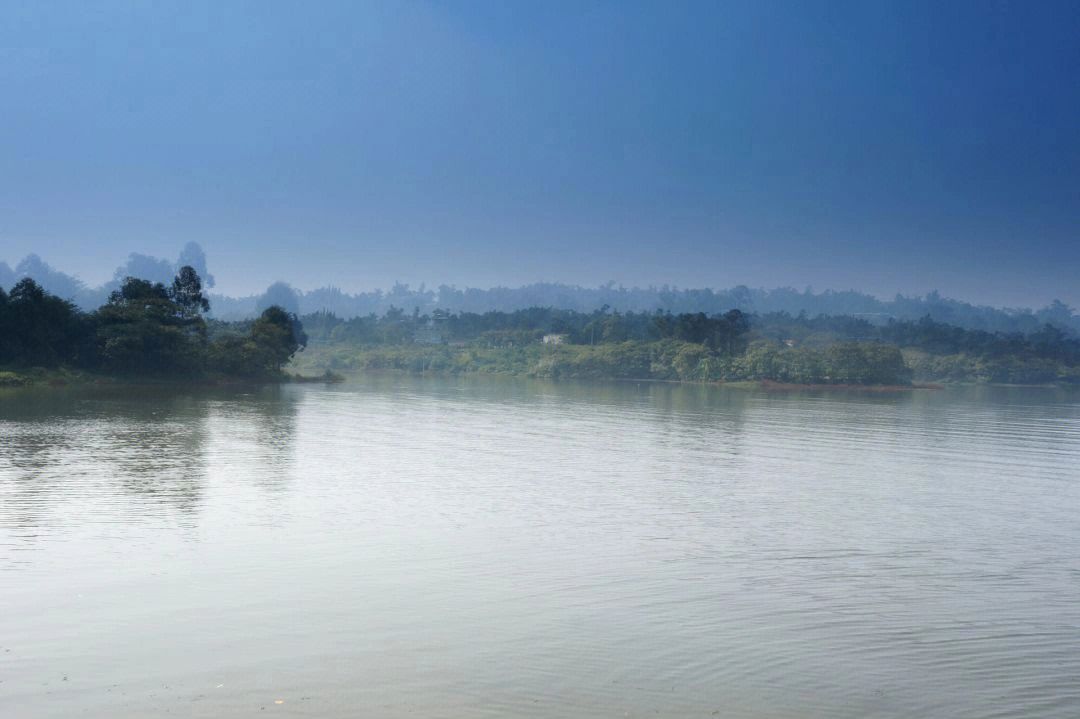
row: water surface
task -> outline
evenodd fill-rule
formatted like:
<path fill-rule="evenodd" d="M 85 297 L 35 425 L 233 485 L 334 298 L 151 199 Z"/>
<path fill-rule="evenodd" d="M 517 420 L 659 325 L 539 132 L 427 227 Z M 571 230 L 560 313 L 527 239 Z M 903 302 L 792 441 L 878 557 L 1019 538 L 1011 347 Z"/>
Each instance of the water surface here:
<path fill-rule="evenodd" d="M 392 378 L 333 386 L 292 386 L 245 392 L 189 392 L 160 388 L 0 392 L 0 715 L 16 717 L 113 716 L 376 716 L 1073 717 L 1080 714 L 1080 397 L 1052 390 L 972 389 L 884 396 L 776 393 L 656 384 L 553 384 L 513 380 L 416 380 Z"/>

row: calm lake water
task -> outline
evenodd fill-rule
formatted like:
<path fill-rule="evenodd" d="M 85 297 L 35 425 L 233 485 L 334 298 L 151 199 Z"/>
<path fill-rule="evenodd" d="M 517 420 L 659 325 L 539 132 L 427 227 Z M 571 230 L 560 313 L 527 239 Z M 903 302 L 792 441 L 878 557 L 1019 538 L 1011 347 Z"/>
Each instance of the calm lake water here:
<path fill-rule="evenodd" d="M 654 384 L 552 384 L 524 381 L 383 379 L 332 386 L 292 386 L 244 392 L 62 390 L 0 393 L 0 716 L 9 717 L 256 716 L 595 717 L 1077 717 L 1080 708 L 1080 396 L 1051 390 L 986 388 L 880 396 L 777 393 Z"/>

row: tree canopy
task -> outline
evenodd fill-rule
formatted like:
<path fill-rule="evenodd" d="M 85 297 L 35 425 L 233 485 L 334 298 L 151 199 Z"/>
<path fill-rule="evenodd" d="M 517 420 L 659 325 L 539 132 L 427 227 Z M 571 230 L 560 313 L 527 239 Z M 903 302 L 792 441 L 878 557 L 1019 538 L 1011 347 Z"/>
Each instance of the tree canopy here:
<path fill-rule="evenodd" d="M 83 312 L 67 301 L 47 292 L 31 278 L 20 279 L 7 294 L 0 288 L 0 363 L 7 365 L 51 367 L 64 364 L 120 374 L 201 376 L 220 375 L 262 378 L 278 375 L 290 358 L 306 344 L 306 336 L 296 315 L 272 305 L 254 322 L 218 326 L 212 337 L 203 315 L 211 305 L 203 294 L 201 279 L 193 266 L 182 266 L 169 285 L 130 275 L 109 293 L 106 303 L 90 314 Z"/>

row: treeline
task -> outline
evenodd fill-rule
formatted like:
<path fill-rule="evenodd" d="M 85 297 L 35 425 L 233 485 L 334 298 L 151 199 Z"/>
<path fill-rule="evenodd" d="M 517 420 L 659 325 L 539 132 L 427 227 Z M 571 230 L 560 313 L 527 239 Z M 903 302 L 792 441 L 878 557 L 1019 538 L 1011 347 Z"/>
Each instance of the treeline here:
<path fill-rule="evenodd" d="M 895 321 L 876 324 L 859 317 L 792 315 L 784 312 L 749 316 L 736 309 L 721 314 L 653 312 L 617 312 L 605 307 L 590 313 L 535 307 L 511 312 L 455 313 L 439 310 L 422 316 L 417 308 L 410 315 L 395 307 L 381 317 L 374 315 L 344 319 L 323 311 L 304 316 L 305 325 L 314 340 L 374 344 L 398 344 L 415 340 L 456 341 L 480 341 L 496 346 L 543 341 L 544 337 L 558 336 L 560 342 L 583 345 L 673 339 L 700 344 L 732 354 L 742 351 L 752 339 L 768 341 L 776 345 L 821 348 L 839 343 L 881 343 L 938 354 L 967 353 L 991 359 L 1007 357 L 1053 360 L 1069 365 L 1080 364 L 1080 337 L 1048 324 L 1031 333 L 973 330 L 934 321 L 927 316 L 915 321 Z"/>
<path fill-rule="evenodd" d="M 933 355 L 879 343 L 840 343 L 825 347 L 785 347 L 766 342 L 752 342 L 744 353 L 731 356 L 715 353 L 700 345 L 670 340 L 655 342 L 631 342 L 590 345 L 531 345 L 499 347 L 474 343 L 459 345 L 327 345 L 314 342 L 299 359 L 299 368 L 309 373 L 393 370 L 414 373 L 493 373 L 556 378 L 607 378 L 700 381 L 749 381 L 768 380 L 805 384 L 905 385 L 913 380 L 1033 384 L 1052 383 L 1080 383 L 1080 368 L 1041 359 L 1021 360 L 1017 358 L 983 359 L 964 354 Z"/>
<path fill-rule="evenodd" d="M 914 379 L 933 381 L 981 381 L 1031 383 L 1080 381 L 1080 338 L 1048 324 L 1032 333 L 974 331 L 924 319 L 878 324 L 854 316 L 809 316 L 784 313 L 748 315 L 733 309 L 721 314 L 649 312 L 613 312 L 606 308 L 587 313 L 539 307 L 511 312 L 454 313 L 438 310 L 430 314 L 410 313 L 394 308 L 385 314 L 345 319 L 322 311 L 303 318 L 318 348 L 307 359 L 333 370 L 401 369 L 406 371 L 501 372 L 554 376 L 713 380 L 772 380 L 798 383 L 903 384 Z"/>
<path fill-rule="evenodd" d="M 751 319 L 737 309 L 712 315 L 701 313 L 620 313 L 603 308 L 591 313 L 534 308 L 512 312 L 452 313 L 439 310 L 429 315 L 407 314 L 396 308 L 381 317 L 373 315 L 345 320 L 324 312 L 305 316 L 304 321 L 314 341 L 304 360 L 314 369 L 357 371 L 390 369 L 417 372 L 488 372 L 552 377 L 650 379 L 695 381 L 772 380 L 788 382 L 846 384 L 906 384 L 912 375 L 897 347 L 879 343 L 841 342 L 822 348 L 808 346 L 793 348 L 760 338 L 753 330 Z"/>
<path fill-rule="evenodd" d="M 880 326 L 855 317 L 794 317 L 786 313 L 774 313 L 754 318 L 755 332 L 775 343 L 786 343 L 801 347 L 822 347 L 841 342 L 873 342 L 886 343 L 903 349 L 905 360 L 916 379 L 935 381 L 966 381 L 1026 384 L 1064 382 L 1073 383 L 1080 382 L 1080 336 L 1049 324 L 1027 333 L 967 329 L 935 321 L 928 317 L 913 321 L 890 321 Z"/>
<path fill-rule="evenodd" d="M 743 311 L 734 300 L 752 304 L 757 292 L 738 288 L 726 307 L 712 290 L 660 293 L 661 301 L 679 307 L 718 307 L 717 311 L 626 310 L 606 303 L 587 311 L 558 307 L 573 300 L 572 288 L 556 285 L 533 285 L 538 297 L 555 297 L 556 303 L 516 309 L 468 311 L 446 307 L 423 309 L 440 296 L 463 302 L 472 295 L 447 288 L 416 293 L 403 284 L 378 300 L 425 298 L 425 304 L 390 305 L 387 311 L 346 317 L 324 310 L 306 314 L 302 325 L 296 315 L 317 293 L 298 294 L 285 283 L 274 283 L 256 302 L 261 311 L 255 318 L 226 322 L 209 318 L 209 305 L 197 267 L 182 264 L 168 282 L 131 276 L 115 280 L 100 306 L 88 312 L 29 278 L 19 279 L 6 293 L 0 285 L 0 367 L 75 367 L 118 374 L 267 377 L 276 375 L 306 341 L 305 325 L 315 344 L 304 369 L 329 370 L 396 368 L 410 371 L 497 372 L 554 376 L 713 380 L 773 380 L 798 383 L 903 384 L 912 379 L 1032 383 L 1080 381 L 1080 336 L 1068 322 L 1076 317 L 1060 303 L 1019 323 L 1029 329 L 980 329 L 942 321 L 927 313 L 911 320 L 854 315 Z M 134 255 L 126 267 L 150 269 L 160 278 L 172 264 Z M 181 255 L 205 269 L 205 256 L 193 242 Z M 597 297 L 626 297 L 627 290 L 606 285 Z M 533 290 L 521 288 L 522 295 L 492 293 L 511 304 Z M 1031 324 L 1037 316 L 1063 320 Z M 951 301 L 928 298 L 948 309 Z"/>
<path fill-rule="evenodd" d="M 417 308 L 424 315 L 439 309 L 457 313 L 483 314 L 494 311 L 508 312 L 538 307 L 549 307 L 589 314 L 604 306 L 623 313 L 652 313 L 658 310 L 681 314 L 719 314 L 735 308 L 747 314 L 763 315 L 782 311 L 793 315 L 858 317 L 879 325 L 890 320 L 915 321 L 926 315 L 940 323 L 987 331 L 1034 333 L 1046 323 L 1080 333 L 1080 315 L 1058 300 L 1039 310 L 983 307 L 943 297 L 936 291 L 920 297 L 897 296 L 885 301 L 859 292 L 826 290 L 821 292 L 788 288 L 765 289 L 740 286 L 727 289 L 682 289 L 670 287 L 627 288 L 610 283 L 593 288 L 542 282 L 516 288 L 459 288 L 443 285 L 435 289 L 399 283 L 389 289 L 350 294 L 332 286 L 303 292 L 277 282 L 265 294 L 242 298 L 215 297 L 216 313 L 222 317 L 248 317 L 266 303 L 268 292 L 278 299 L 286 296 L 299 315 L 323 311 L 345 318 L 375 314 L 380 316 L 394 308 Z"/>
<path fill-rule="evenodd" d="M 184 265 L 169 285 L 128 276 L 94 312 L 84 312 L 26 278 L 6 292 L 0 287 L 0 367 L 69 366 L 122 375 L 141 374 L 193 376 L 274 377 L 307 340 L 305 325 L 313 341 L 304 362 L 307 369 L 336 371 L 388 369 L 422 372 L 493 372 L 552 377 L 596 377 L 711 381 L 756 380 L 819 384 L 906 384 L 912 379 L 1011 382 L 1080 382 L 1080 337 L 1049 324 L 1029 333 L 965 329 L 932 320 L 872 322 L 862 317 L 775 313 L 748 315 L 735 308 L 719 313 L 619 312 L 605 306 L 591 312 L 544 308 L 479 313 L 391 309 L 385 313 L 345 319 L 324 311 L 306 315 L 302 324 L 296 315 L 272 304 L 255 320 L 228 323 L 205 319 L 209 307 L 197 271 Z"/>
<path fill-rule="evenodd" d="M 739 286 L 727 289 L 659 287 L 629 288 L 610 282 L 593 288 L 554 283 L 537 283 L 520 287 L 460 288 L 444 284 L 436 288 L 398 283 L 386 290 L 350 293 L 331 286 L 301 292 L 282 282 L 275 282 L 264 293 L 243 297 L 212 296 L 215 317 L 226 320 L 250 319 L 274 303 L 297 315 L 325 311 L 344 318 L 384 315 L 393 308 L 417 308 L 421 314 L 431 314 L 437 309 L 457 313 L 484 314 L 493 311 L 509 312 L 542 306 L 588 314 L 604 306 L 623 313 L 652 313 L 659 310 L 680 314 L 718 315 L 733 308 L 759 316 L 780 312 L 806 316 L 857 317 L 881 326 L 889 320 L 916 321 L 925 316 L 938 323 L 991 332 L 1036 332 L 1046 324 L 1080 333 L 1080 315 L 1058 300 L 1039 310 L 979 306 L 941 296 L 937 291 L 911 298 L 898 294 L 888 301 L 859 292 L 784 288 L 768 289 Z M 208 273 L 205 253 L 197 243 L 188 242 L 174 262 L 133 252 L 104 286 L 93 288 L 54 268 L 37 255 L 29 255 L 12 267 L 0 261 L 0 286 L 8 287 L 23 277 L 31 277 L 46 290 L 89 311 L 104 303 L 129 275 L 168 285 L 180 266 L 192 266 L 204 280 L 204 287 L 213 287 L 213 277 Z"/>
<path fill-rule="evenodd" d="M 299 360 L 308 372 L 357 372 L 391 370 L 413 373 L 488 373 L 551 378 L 635 379 L 693 381 L 750 381 L 767 380 L 816 384 L 899 385 L 909 384 L 912 375 L 897 347 L 862 343 L 845 343 L 822 349 L 777 347 L 767 343 L 753 343 L 740 354 L 727 354 L 699 344 L 670 339 L 646 342 L 634 341 L 588 345 L 531 344 L 499 347 L 481 343 L 456 344 L 344 345 L 312 343 Z"/>
<path fill-rule="evenodd" d="M 753 317 L 754 328 L 763 335 L 774 340 L 793 340 L 800 344 L 807 343 L 823 344 L 838 341 L 879 341 L 939 354 L 970 353 L 985 357 L 998 358 L 1007 356 L 1050 359 L 1072 364 L 1080 363 L 1080 337 L 1047 323 L 1031 333 L 975 330 L 937 322 L 926 316 L 916 321 L 889 321 L 883 325 L 877 325 L 855 317 L 794 317 L 785 312 Z"/>
<path fill-rule="evenodd" d="M 181 268 L 170 285 L 128 276 L 96 311 L 84 312 L 68 301 L 47 292 L 31 278 L 18 280 L 8 293 L 0 287 L 0 366 L 18 368 L 63 366 L 123 375 L 227 376 L 265 379 L 279 374 L 283 365 L 307 342 L 300 320 L 278 307 L 270 307 L 253 321 L 229 324 L 205 321 L 204 314 L 210 309 L 198 274 L 190 265 Z"/>
<path fill-rule="evenodd" d="M 541 342 L 546 337 L 565 344 L 597 344 L 672 339 L 701 344 L 730 353 L 742 349 L 749 327 L 747 317 L 738 310 L 730 310 L 722 315 L 654 313 L 610 312 L 607 307 L 588 313 L 548 308 L 532 308 L 510 312 L 458 313 L 436 310 L 431 314 L 421 315 L 417 307 L 411 315 L 394 306 L 381 317 L 373 315 L 343 319 L 327 312 L 312 313 L 303 318 L 313 340 L 373 344 L 399 344 L 416 340 L 440 342 L 477 341 L 496 346 Z"/>

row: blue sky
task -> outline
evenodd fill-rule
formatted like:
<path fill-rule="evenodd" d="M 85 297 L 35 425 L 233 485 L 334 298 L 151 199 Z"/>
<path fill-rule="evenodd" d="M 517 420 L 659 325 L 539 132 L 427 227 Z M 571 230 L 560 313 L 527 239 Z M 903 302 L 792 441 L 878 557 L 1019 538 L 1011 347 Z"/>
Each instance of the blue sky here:
<path fill-rule="evenodd" d="M 1003 305 L 1040 305 L 1055 297 L 1080 306 L 1080 3 L 1076 2 L 417 2 L 335 3 L 14 3 L 0 17 L 0 256 L 11 265 L 30 251 L 96 285 L 133 250 L 173 258 L 190 239 L 202 243 L 221 291 L 258 291 L 279 277 L 303 288 L 332 284 L 352 291 L 402 282 L 483 286 L 548 281 L 594 284 L 854 288 L 882 296 L 939 289 L 946 295 Z"/>

